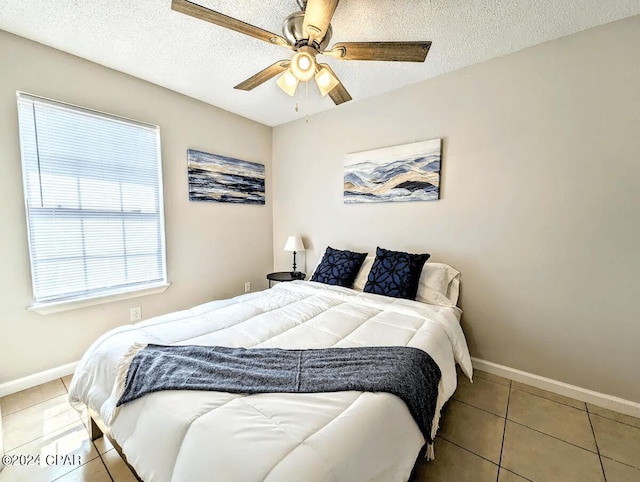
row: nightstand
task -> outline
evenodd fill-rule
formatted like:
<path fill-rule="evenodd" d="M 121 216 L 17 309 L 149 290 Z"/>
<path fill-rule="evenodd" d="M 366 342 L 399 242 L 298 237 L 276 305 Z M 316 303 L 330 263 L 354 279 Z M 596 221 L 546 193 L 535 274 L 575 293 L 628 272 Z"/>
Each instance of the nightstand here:
<path fill-rule="evenodd" d="M 304 280 L 307 274 L 300 272 L 295 272 L 287 271 L 285 272 L 278 272 L 270 273 L 266 276 L 269 283 L 269 288 L 271 288 L 273 281 L 280 282 L 285 282 L 297 280 Z"/>

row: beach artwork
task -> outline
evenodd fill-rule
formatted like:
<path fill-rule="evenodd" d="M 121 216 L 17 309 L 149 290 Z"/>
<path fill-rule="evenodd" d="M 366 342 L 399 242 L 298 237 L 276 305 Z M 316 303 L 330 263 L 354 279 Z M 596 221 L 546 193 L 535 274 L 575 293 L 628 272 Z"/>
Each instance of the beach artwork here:
<path fill-rule="evenodd" d="M 190 201 L 205 201 L 252 204 L 265 204 L 265 166 L 262 164 L 240 160 L 233 158 L 189 149 L 187 153 L 188 163 L 189 197 Z"/>
<path fill-rule="evenodd" d="M 344 162 L 344 200 L 345 204 L 389 202 L 430 201 L 440 199 L 441 139 L 431 140 L 361 152 L 347 155 Z"/>

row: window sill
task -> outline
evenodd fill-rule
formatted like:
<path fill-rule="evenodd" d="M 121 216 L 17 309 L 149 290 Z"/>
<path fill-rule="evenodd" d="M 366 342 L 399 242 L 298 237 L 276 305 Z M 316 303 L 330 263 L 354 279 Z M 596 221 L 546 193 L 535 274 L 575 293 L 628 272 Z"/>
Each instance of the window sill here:
<path fill-rule="evenodd" d="M 161 293 L 170 287 L 172 283 L 164 283 L 132 291 L 110 294 L 98 297 L 84 299 L 56 302 L 37 303 L 26 308 L 29 310 L 44 315 L 50 314 L 82 308 L 106 303 Z"/>

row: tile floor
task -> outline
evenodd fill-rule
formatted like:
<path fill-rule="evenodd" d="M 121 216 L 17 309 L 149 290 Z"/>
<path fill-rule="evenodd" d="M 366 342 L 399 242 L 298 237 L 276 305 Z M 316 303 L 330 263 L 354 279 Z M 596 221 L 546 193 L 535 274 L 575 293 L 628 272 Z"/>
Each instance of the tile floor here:
<path fill-rule="evenodd" d="M 463 481 L 486 482 L 523 482 L 527 481 L 574 482 L 604 481 L 609 482 L 640 482 L 640 419 L 631 417 L 476 370 L 473 384 L 460 375 L 458 389 L 443 411 L 440 429 L 435 446 L 436 460 L 419 465 L 415 482 Z"/>
<path fill-rule="evenodd" d="M 0 473 L 0 482 L 52 482 L 136 482 L 135 478 L 120 456 L 106 439 L 102 438 L 93 443 L 89 438 L 84 414 L 80 414 L 70 406 L 67 400 L 67 391 L 71 376 L 49 382 L 44 384 L 0 399 L 5 453 L 9 455 L 40 455 L 43 466 L 32 465 L 26 466 L 5 466 Z M 48 455 L 69 455 L 58 464 L 46 465 Z"/>
<path fill-rule="evenodd" d="M 415 482 L 462 481 L 520 482 L 529 481 L 571 482 L 575 481 L 640 482 L 640 420 L 476 370 L 474 384 L 460 376 L 458 390 L 445 407 L 435 448 L 436 460 L 418 465 Z M 40 454 L 42 459 L 49 455 L 73 455 L 64 464 L 45 466 L 7 466 L 0 473 L 0 482 L 20 481 L 95 482 L 135 482 L 135 478 L 113 447 L 104 438 L 91 443 L 82 416 L 68 405 L 66 394 L 70 376 L 0 399 L 2 414 L 5 453 L 10 454 Z"/>

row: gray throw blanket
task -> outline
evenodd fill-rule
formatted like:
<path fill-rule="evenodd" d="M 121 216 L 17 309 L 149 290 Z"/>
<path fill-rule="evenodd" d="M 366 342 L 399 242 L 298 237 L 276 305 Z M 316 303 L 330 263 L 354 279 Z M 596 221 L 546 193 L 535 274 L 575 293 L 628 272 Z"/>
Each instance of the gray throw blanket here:
<path fill-rule="evenodd" d="M 122 395 L 117 402 L 118 406 L 152 392 L 164 390 L 206 390 L 245 394 L 268 393 L 306 393 L 352 391 L 385 392 L 392 393 L 404 401 L 428 443 L 432 443 L 432 424 L 435 416 L 441 372 L 438 366 L 428 354 L 417 348 L 392 346 L 388 347 L 337 348 L 298 350 L 193 346 L 169 346 L 149 344 L 131 358 Z"/>

